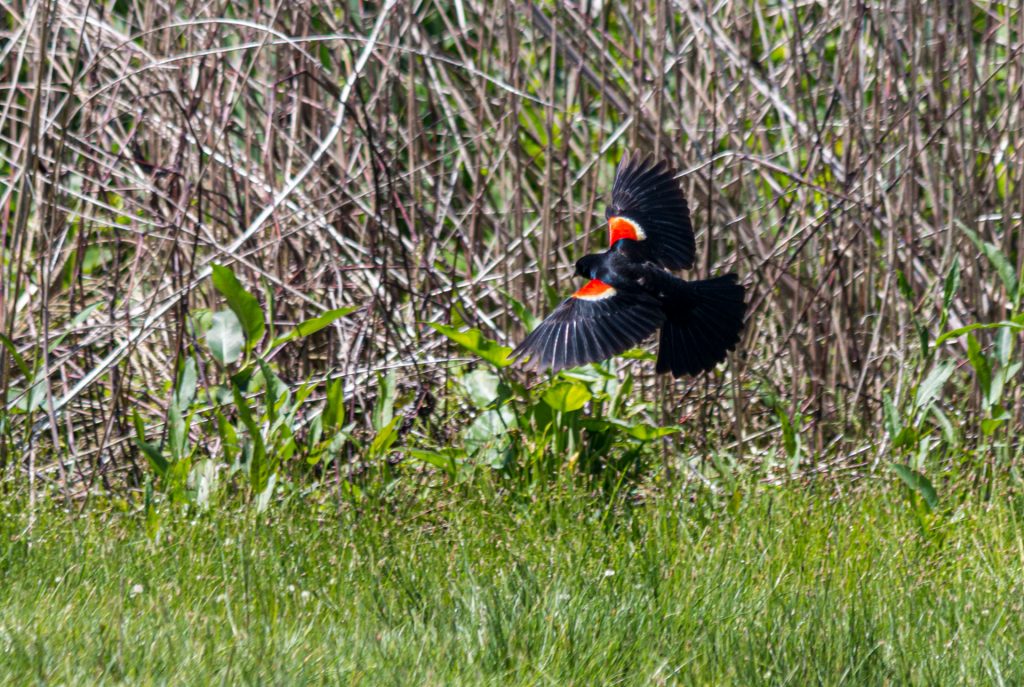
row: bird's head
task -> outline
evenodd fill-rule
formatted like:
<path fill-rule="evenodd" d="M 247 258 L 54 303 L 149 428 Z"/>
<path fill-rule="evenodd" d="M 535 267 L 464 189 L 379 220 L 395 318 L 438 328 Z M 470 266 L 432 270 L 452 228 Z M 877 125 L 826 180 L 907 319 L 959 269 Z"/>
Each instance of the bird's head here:
<path fill-rule="evenodd" d="M 592 255 L 586 255 L 578 260 L 575 264 L 575 275 L 586 278 L 591 279 L 595 278 L 594 273 L 600 256 L 591 254 Z"/>

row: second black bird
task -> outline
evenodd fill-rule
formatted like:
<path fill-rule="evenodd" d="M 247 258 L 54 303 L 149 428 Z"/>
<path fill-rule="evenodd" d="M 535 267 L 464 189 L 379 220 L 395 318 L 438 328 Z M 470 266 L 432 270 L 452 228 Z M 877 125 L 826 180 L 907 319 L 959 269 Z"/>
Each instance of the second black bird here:
<path fill-rule="evenodd" d="M 734 273 L 701 281 L 686 281 L 675 276 L 668 270 L 691 269 L 695 258 L 695 241 L 686 200 L 671 168 L 666 162 L 653 163 L 649 158 L 631 160 L 627 155 L 619 164 L 612 190 L 612 202 L 607 211 L 611 246 L 604 252 L 585 256 L 576 262 L 575 275 L 590 280 L 547 317 L 512 353 L 531 366 L 555 371 L 609 358 L 641 343 L 656 330 L 661 330 L 656 370 L 660 373 L 696 375 L 717 365 L 739 341 L 745 312 L 744 289 Z"/>

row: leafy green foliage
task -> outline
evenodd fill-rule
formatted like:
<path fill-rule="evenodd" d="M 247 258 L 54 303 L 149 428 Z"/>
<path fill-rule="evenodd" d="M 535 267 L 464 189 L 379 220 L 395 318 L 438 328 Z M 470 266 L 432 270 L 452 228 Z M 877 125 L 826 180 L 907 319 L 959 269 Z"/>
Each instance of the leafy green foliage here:
<path fill-rule="evenodd" d="M 248 350 L 254 348 L 263 337 L 265 330 L 265 320 L 263 311 L 255 297 L 245 289 L 230 268 L 216 264 L 212 266 L 212 281 L 214 286 L 225 298 L 230 309 L 235 314 L 243 329 Z"/>
<path fill-rule="evenodd" d="M 378 391 L 371 419 L 372 427 L 379 432 L 394 419 L 394 411 L 396 376 L 392 369 L 386 373 L 378 375 Z"/>
<path fill-rule="evenodd" d="M 929 531 L 939 515 L 934 512 L 937 504 L 936 491 L 922 472 L 927 464 L 936 465 L 941 457 L 946 456 L 953 461 L 955 476 L 961 465 L 976 484 L 991 484 L 994 477 L 991 464 L 970 460 L 975 455 L 992 453 L 1003 466 L 1010 462 L 1015 439 L 1004 434 L 1012 417 L 1007 408 L 1007 392 L 1016 386 L 1023 363 L 1013 358 L 1017 335 L 1024 327 L 1024 313 L 1015 312 L 1019 297 L 1018 280 L 1012 264 L 993 244 L 983 241 L 969 228 L 961 227 L 999 275 L 1006 290 L 1011 308 L 1006 320 L 989 323 L 973 323 L 942 332 L 931 342 L 923 339 L 917 373 L 917 383 L 899 397 L 890 391 L 883 392 L 883 421 L 895 457 L 907 462 L 893 462 L 893 469 L 911 492 L 910 506 L 923 529 Z M 938 318 L 940 327 L 945 327 L 960 284 L 960 265 L 954 261 L 942 284 L 942 307 Z M 957 369 L 973 370 L 973 386 L 956 379 Z M 958 384 L 960 402 L 950 407 L 946 390 Z M 981 438 L 979 445 L 965 445 L 965 434 Z M 920 336 L 926 340 L 928 333 L 915 314 Z M 979 400 L 976 413 L 966 407 L 973 397 Z M 900 286 L 907 300 L 915 300 L 908 287 Z M 951 412 L 960 415 L 961 423 L 949 417 Z"/>
<path fill-rule="evenodd" d="M 1016 307 L 1019 303 L 1019 282 L 1015 269 L 1009 259 L 998 247 L 987 241 L 982 240 L 977 233 L 963 223 L 959 223 L 960 228 L 985 256 L 996 270 L 1003 284 L 1010 302 Z"/>
<path fill-rule="evenodd" d="M 330 325 L 339 319 L 348 315 L 357 310 L 357 305 L 330 310 L 321 315 L 299 323 L 295 328 L 285 334 L 273 339 L 269 348 L 273 348 L 293 340 L 303 338 L 315 333 Z"/>
<path fill-rule="evenodd" d="M 192 476 L 193 461 L 195 449 L 189 438 L 194 416 L 192 408 L 197 386 L 197 373 L 195 360 L 190 357 L 182 361 L 176 385 L 169 399 L 165 427 L 165 439 L 161 442 L 148 441 L 145 424 L 137 410 L 132 410 L 136 444 L 146 457 L 162 492 L 168 496 L 172 503 L 194 503 L 202 507 L 207 506 L 209 494 L 207 481 L 203 483 L 204 490 L 200 493 Z M 152 479 L 148 482 L 146 507 L 147 529 L 154 540 L 159 532 L 160 520 L 153 493 L 154 483 Z"/>
<path fill-rule="evenodd" d="M 893 464 L 893 469 L 910 490 L 913 495 L 920 496 L 926 506 L 930 509 L 935 509 L 938 505 L 938 497 L 936 492 L 930 481 L 921 473 L 916 471 L 905 465 L 899 464 Z"/>
<path fill-rule="evenodd" d="M 562 412 L 573 412 L 582 408 L 592 399 L 592 395 L 585 385 L 577 381 L 569 380 L 555 383 L 546 389 L 542 396 L 542 400 L 555 411 Z"/>
<path fill-rule="evenodd" d="M 230 310 L 217 311 L 212 316 L 212 324 L 206 336 L 207 343 L 213 356 L 223 365 L 229 365 L 236 362 L 240 357 L 242 349 L 245 343 L 245 335 L 240 321 L 235 313 Z"/>
<path fill-rule="evenodd" d="M 71 149 L 32 168 L 28 106 L 36 97 L 44 123 L 59 118 L 31 60 L 7 75 L 26 107 L 9 108 L 14 153 L 0 163 L 11 188 L 2 256 L 5 304 L 0 459 L 11 472 L 25 454 L 71 496 L 81 480 L 130 491 L 142 482 L 124 463 L 107 471 L 129 411 L 155 514 L 166 515 L 168 502 L 199 506 L 229 495 L 264 508 L 273 495 L 325 486 L 367 508 L 408 481 L 435 488 L 451 481 L 525 497 L 571 476 L 674 497 L 677 475 L 708 481 L 731 514 L 743 508 L 742 474 L 772 481 L 827 473 L 829 480 L 895 463 L 933 479 L 945 496 L 954 484 L 987 485 L 1020 465 L 1020 277 L 1014 201 L 1020 194 L 1012 113 L 1013 14 L 1003 6 L 968 11 L 966 29 L 947 38 L 987 49 L 925 41 L 910 58 L 861 61 L 863 87 L 834 98 L 843 58 L 875 55 L 878 38 L 899 34 L 898 18 L 879 16 L 873 31 L 849 33 L 848 16 L 809 3 L 791 11 L 737 12 L 725 4 L 699 16 L 671 11 L 650 35 L 642 13 L 602 12 L 598 22 L 567 20 L 563 6 L 538 5 L 516 50 L 508 51 L 487 6 L 459 3 L 452 17 L 428 2 L 418 14 L 412 54 L 404 12 L 381 12 L 380 40 L 403 49 L 397 66 L 370 59 L 363 71 L 337 35 L 341 26 L 363 34 L 373 22 L 351 22 L 352 6 L 312 4 L 297 30 L 311 29 L 319 40 L 206 55 L 203 23 L 181 22 L 171 47 L 184 60 L 203 58 L 185 119 L 168 97 L 125 108 L 123 89 L 102 87 L 138 71 L 142 92 L 160 93 L 159 74 L 122 49 L 98 63 L 72 31 L 52 45 L 59 74 L 96 85 L 79 115 L 63 123 L 72 140 L 97 140 L 99 159 Z M 538 378 L 508 367 L 507 339 L 489 332 L 516 320 L 527 329 L 565 294 L 566 260 L 604 244 L 601 216 L 615 161 L 624 151 L 657 151 L 682 169 L 695 144 L 715 161 L 717 218 L 728 220 L 700 253 L 717 265 L 732 265 L 758 285 L 756 320 L 732 366 L 697 380 L 651 379 L 612 376 L 625 359 L 652 360 L 648 350 L 629 350 L 615 362 Z M 404 96 L 372 100 L 368 118 L 409 126 L 333 128 L 338 144 L 317 148 L 327 129 L 307 115 L 335 112 L 339 87 L 351 76 Z M 676 91 L 732 83 L 749 60 L 767 66 L 722 117 Z M 301 107 L 276 106 L 292 85 L 278 73 L 296 49 L 309 50 L 325 71 L 304 85 Z M 369 314 L 351 349 L 327 341 L 353 307 L 311 311 L 308 304 L 364 300 Z M 627 106 L 647 99 L 684 128 L 657 141 Z M 748 38 L 750 54 L 703 63 L 692 22 L 722 48 L 738 34 Z M 597 56 L 550 50 L 553 39 L 570 46 L 602 45 L 599 82 L 563 78 Z M 150 25 L 139 4 L 117 3 L 101 18 L 119 33 Z M 213 255 L 236 268 L 216 264 L 204 288 L 183 290 L 168 271 L 203 270 Z M 261 46 L 258 26 L 238 22 L 218 27 L 229 45 Z M 162 143 L 205 137 L 197 122 L 216 122 L 223 133 L 212 149 Z M 216 78 L 239 54 L 253 77 L 233 86 Z M 850 126 L 850 112 L 878 110 L 898 126 Z M 914 75 L 950 96 L 919 108 Z M 274 211 L 260 234 L 242 234 L 256 207 Z M 68 480 L 51 477 L 80 441 Z M 13 14 L 9 27 L 16 42 L 34 37 Z M 875 160 L 871 185 L 856 183 L 863 161 Z M 944 22 L 941 9 L 920 11 L 921 26 Z M 426 44 L 434 53 L 425 77 L 415 53 Z M 638 78 L 670 63 L 678 66 L 655 83 Z M 341 181 L 346 185 L 342 206 L 323 194 Z M 174 237 L 166 235 L 168 200 L 177 208 Z M 451 317 L 425 332 L 414 323 Z M 507 117 L 515 130 L 495 137 Z M 103 465 L 99 483 L 88 465 Z"/>
<path fill-rule="evenodd" d="M 907 488 L 909 510 L 917 522 L 923 536 L 932 541 L 941 544 L 946 534 L 938 527 L 945 520 L 944 513 L 939 511 L 940 501 L 936 490 L 929 479 L 921 472 L 903 464 L 894 463 L 891 467 Z"/>
<path fill-rule="evenodd" d="M 458 446 L 433 449 L 415 448 L 412 457 L 438 468 L 450 476 L 464 478 L 466 466 L 483 466 L 500 472 L 520 488 L 555 480 L 563 471 L 577 469 L 586 475 L 601 476 L 603 486 L 611 492 L 621 487 L 627 474 L 640 475 L 645 461 L 653 459 L 662 440 L 678 432 L 680 428 L 659 426 L 655 408 L 630 397 L 633 382 L 629 376 L 622 383 L 601 364 L 564 372 L 532 388 L 526 388 L 505 373 L 510 349 L 488 339 L 477 329 L 432 325 L 435 329 L 479 357 L 485 365 L 457 374 L 451 391 L 465 399 L 470 416 Z"/>
<path fill-rule="evenodd" d="M 512 363 L 508 358 L 512 349 L 487 338 L 480 330 L 473 328 L 463 330 L 450 326 L 438 323 L 427 323 L 434 329 L 470 352 L 497 367 L 506 367 Z"/>
<path fill-rule="evenodd" d="M 166 495 L 171 503 L 206 507 L 217 494 L 222 470 L 242 476 L 252 501 L 260 511 L 269 505 L 281 468 L 301 453 L 309 466 L 338 459 L 352 426 L 346 426 L 342 380 L 327 382 L 325 404 L 309 412 L 305 407 L 317 385 L 309 382 L 288 385 L 259 349 L 268 321 L 255 297 L 244 289 L 228 267 L 215 266 L 212 281 L 230 307 L 213 313 L 208 322 L 202 311 L 193 319 L 197 336 L 204 334 L 211 355 L 223 368 L 238 366 L 223 382 L 200 390 L 197 360 L 189 355 L 182 362 L 178 379 L 168 402 L 164 437 L 161 442 L 146 438 L 150 431 L 136 409 L 133 413 L 136 443 L 154 472 L 156 488 L 147 501 L 147 517 L 158 532 L 160 520 L 158 494 Z M 266 345 L 268 350 L 313 334 L 355 310 L 342 307 L 306 321 Z M 217 453 L 196 459 L 199 448 L 188 440 L 200 416 L 204 427 L 212 428 L 218 440 Z M 373 448 L 381 455 L 386 454 L 397 439 L 396 422 L 391 422 L 389 433 L 382 433 Z M 310 427 L 303 442 L 296 435 L 302 410 Z M 391 420 L 392 408 L 384 403 L 382 410 Z"/>

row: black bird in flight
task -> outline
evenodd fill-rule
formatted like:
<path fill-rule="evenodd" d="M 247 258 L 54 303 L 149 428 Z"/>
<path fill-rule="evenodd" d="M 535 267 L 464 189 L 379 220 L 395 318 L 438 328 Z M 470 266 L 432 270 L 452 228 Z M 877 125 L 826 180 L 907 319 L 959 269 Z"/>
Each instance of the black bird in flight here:
<path fill-rule="evenodd" d="M 610 249 L 585 256 L 576 262 L 574 274 L 590 280 L 555 309 L 512 353 L 529 367 L 555 371 L 609 358 L 641 343 L 660 327 L 661 332 L 656 372 L 695 375 L 717 366 L 739 342 L 745 311 L 744 290 L 733 273 L 707 280 L 687 281 L 672 275 L 669 270 L 689 269 L 694 265 L 696 248 L 686 199 L 667 161 L 655 163 L 650 158 L 626 157 L 619 163 L 612 189 L 612 202 L 606 211 L 610 234 Z"/>

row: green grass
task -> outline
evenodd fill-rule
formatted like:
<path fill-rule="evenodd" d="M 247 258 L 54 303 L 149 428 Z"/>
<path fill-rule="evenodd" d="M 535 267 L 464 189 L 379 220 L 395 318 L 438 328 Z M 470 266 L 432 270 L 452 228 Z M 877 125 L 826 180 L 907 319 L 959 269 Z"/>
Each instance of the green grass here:
<path fill-rule="evenodd" d="M 268 519 L 222 509 L 216 514 L 166 523 L 160 544 L 152 545 L 138 516 L 92 514 L 70 522 L 58 513 L 41 514 L 29 539 L 24 511 L 4 516 L 0 554 L 0 682 L 25 684 L 32 675 L 41 684 L 551 684 L 794 684 L 1021 684 L 1022 578 L 1021 503 L 967 504 L 927 538 L 908 513 L 902 491 L 871 488 L 872 494 L 834 500 L 788 486 L 746 496 L 736 511 L 666 498 L 605 523 L 598 503 L 576 493 L 555 491 L 528 505 L 452 499 L 446 509 L 335 515 L 308 504 L 285 506 Z"/>

